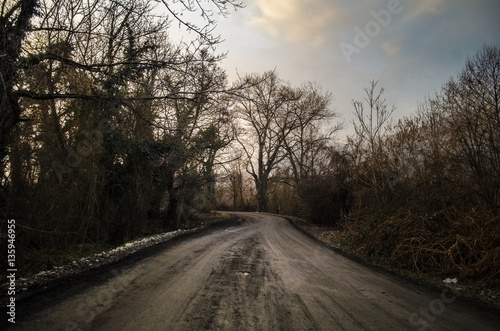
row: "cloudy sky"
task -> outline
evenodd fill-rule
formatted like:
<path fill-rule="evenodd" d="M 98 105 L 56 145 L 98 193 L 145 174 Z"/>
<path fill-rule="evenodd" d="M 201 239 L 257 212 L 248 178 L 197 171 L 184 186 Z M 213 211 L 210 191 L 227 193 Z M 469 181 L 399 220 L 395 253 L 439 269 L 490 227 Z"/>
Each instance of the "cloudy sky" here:
<path fill-rule="evenodd" d="M 349 125 L 353 118 L 351 100 L 363 98 L 363 90 L 373 78 L 385 87 L 387 103 L 396 107 L 395 119 L 412 114 L 427 95 L 434 94 L 447 81 L 462 69 L 467 58 L 472 56 L 486 44 L 500 46 L 500 1 L 496 0 L 268 0 L 241 0 L 246 7 L 230 14 L 227 18 L 219 17 L 216 32 L 225 40 L 217 49 L 222 52 L 228 51 L 228 55 L 222 64 L 231 79 L 235 79 L 237 71 L 241 74 L 276 69 L 280 77 L 297 85 L 307 81 L 315 81 L 334 94 L 334 107 Z"/>

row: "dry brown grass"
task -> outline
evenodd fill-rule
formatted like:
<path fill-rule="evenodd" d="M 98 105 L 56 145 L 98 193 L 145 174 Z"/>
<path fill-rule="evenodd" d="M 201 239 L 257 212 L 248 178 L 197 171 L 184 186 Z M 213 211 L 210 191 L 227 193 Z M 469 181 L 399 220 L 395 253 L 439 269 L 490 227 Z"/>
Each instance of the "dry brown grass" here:
<path fill-rule="evenodd" d="M 489 298 L 497 302 L 500 295 L 500 216 L 492 212 L 480 212 L 473 210 L 466 212 L 451 207 L 446 210 L 428 215 L 417 215 L 408 210 L 397 213 L 398 217 L 393 216 L 385 219 L 377 219 L 359 218 L 344 227 L 341 231 L 312 225 L 304 222 L 296 224 L 315 237 L 328 244 L 365 260 L 405 273 L 411 273 L 412 278 L 444 280 L 446 278 L 457 278 L 460 285 L 478 293 L 489 293 Z"/>

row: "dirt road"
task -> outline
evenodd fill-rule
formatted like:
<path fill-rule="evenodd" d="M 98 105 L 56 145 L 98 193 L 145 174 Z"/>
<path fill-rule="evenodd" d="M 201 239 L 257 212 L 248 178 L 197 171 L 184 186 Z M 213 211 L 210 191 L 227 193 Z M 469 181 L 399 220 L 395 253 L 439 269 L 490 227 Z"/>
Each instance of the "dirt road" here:
<path fill-rule="evenodd" d="M 98 284 L 81 285 L 78 291 L 61 289 L 63 298 L 30 316 L 19 317 L 15 330 L 233 330 L 420 330 L 471 330 L 498 330 L 500 318 L 491 313 L 482 312 L 459 301 L 451 291 L 434 292 L 421 289 L 353 262 L 331 251 L 299 232 L 286 219 L 262 214 L 237 213 L 237 216 L 246 220 L 230 227 L 182 241 L 124 270 L 112 270 L 112 277 Z"/>

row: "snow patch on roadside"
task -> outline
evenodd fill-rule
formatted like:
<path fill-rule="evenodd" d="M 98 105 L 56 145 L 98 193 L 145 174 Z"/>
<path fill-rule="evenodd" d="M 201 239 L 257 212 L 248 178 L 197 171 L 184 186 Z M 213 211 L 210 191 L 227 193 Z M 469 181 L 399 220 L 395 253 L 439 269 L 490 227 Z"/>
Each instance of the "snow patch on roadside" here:
<path fill-rule="evenodd" d="M 198 231 L 208 226 L 206 224 L 195 228 L 183 230 L 179 230 L 153 235 L 132 241 L 110 250 L 100 252 L 87 257 L 76 260 L 64 265 L 54 267 L 49 270 L 41 271 L 27 278 L 22 278 L 16 279 L 16 283 L 17 289 L 16 298 L 21 298 L 29 295 L 29 290 L 36 288 L 45 288 L 53 281 L 94 269 L 110 264 L 141 250 L 170 240 L 180 235 Z M 0 284 L 0 290 L 2 294 L 7 293 L 6 289 L 8 288 L 9 283 Z M 0 300 L 3 304 L 3 297 Z"/>

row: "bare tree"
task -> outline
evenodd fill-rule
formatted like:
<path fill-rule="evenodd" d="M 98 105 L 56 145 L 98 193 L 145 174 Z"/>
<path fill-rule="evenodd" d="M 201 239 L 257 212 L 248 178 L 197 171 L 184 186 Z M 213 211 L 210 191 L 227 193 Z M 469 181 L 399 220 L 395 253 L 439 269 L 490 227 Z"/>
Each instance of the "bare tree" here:
<path fill-rule="evenodd" d="M 470 176 L 461 176 L 460 181 L 470 177 L 470 186 L 490 205 L 497 208 L 500 200 L 500 51 L 499 47 L 485 46 L 477 55 L 467 60 L 464 70 L 459 74 L 456 80 L 452 80 L 444 87 L 441 98 L 441 104 L 446 114 L 450 132 L 450 151 L 456 160 Z"/>
<path fill-rule="evenodd" d="M 343 127 L 342 123 L 336 123 L 331 127 L 327 127 L 329 121 L 335 118 L 336 114 L 332 107 L 332 96 L 330 92 L 324 93 L 318 85 L 313 83 L 307 83 L 298 89 L 297 95 L 300 97 L 294 102 L 290 103 L 289 118 L 295 118 L 293 128 L 289 133 L 285 131 L 290 129 L 286 127 L 282 127 L 282 134 L 286 136 L 284 140 L 284 145 L 287 155 L 287 159 L 292 170 L 294 181 L 296 187 L 300 186 L 301 180 L 310 176 L 314 175 L 316 159 L 318 155 L 318 151 L 326 146 L 331 140 L 334 134 Z"/>
<path fill-rule="evenodd" d="M 368 175 L 367 182 L 374 191 L 377 199 L 379 199 L 379 195 L 385 184 L 382 174 L 383 141 L 383 137 L 390 127 L 389 122 L 391 116 L 395 109 L 395 107 L 388 108 L 385 98 L 383 97 L 384 91 L 383 87 L 377 90 L 378 81 L 371 81 L 370 86 L 364 89 L 365 94 L 364 101 L 353 100 L 352 103 L 357 121 L 353 123 L 357 137 L 352 141 L 358 146 L 355 148 L 367 158 L 361 162 L 368 164 Z"/>
<path fill-rule="evenodd" d="M 293 128 L 297 125 L 296 118 L 290 115 L 289 109 L 290 103 L 298 99 L 297 93 L 283 83 L 275 72 L 268 72 L 260 76 L 247 77 L 243 80 L 251 82 L 251 86 L 238 96 L 236 109 L 239 115 L 240 125 L 235 135 L 244 152 L 247 162 L 247 171 L 253 178 L 256 186 L 259 211 L 267 211 L 268 205 L 267 192 L 268 194 L 269 180 L 272 172 L 280 162 L 286 158 L 284 147 L 284 141 Z"/>

